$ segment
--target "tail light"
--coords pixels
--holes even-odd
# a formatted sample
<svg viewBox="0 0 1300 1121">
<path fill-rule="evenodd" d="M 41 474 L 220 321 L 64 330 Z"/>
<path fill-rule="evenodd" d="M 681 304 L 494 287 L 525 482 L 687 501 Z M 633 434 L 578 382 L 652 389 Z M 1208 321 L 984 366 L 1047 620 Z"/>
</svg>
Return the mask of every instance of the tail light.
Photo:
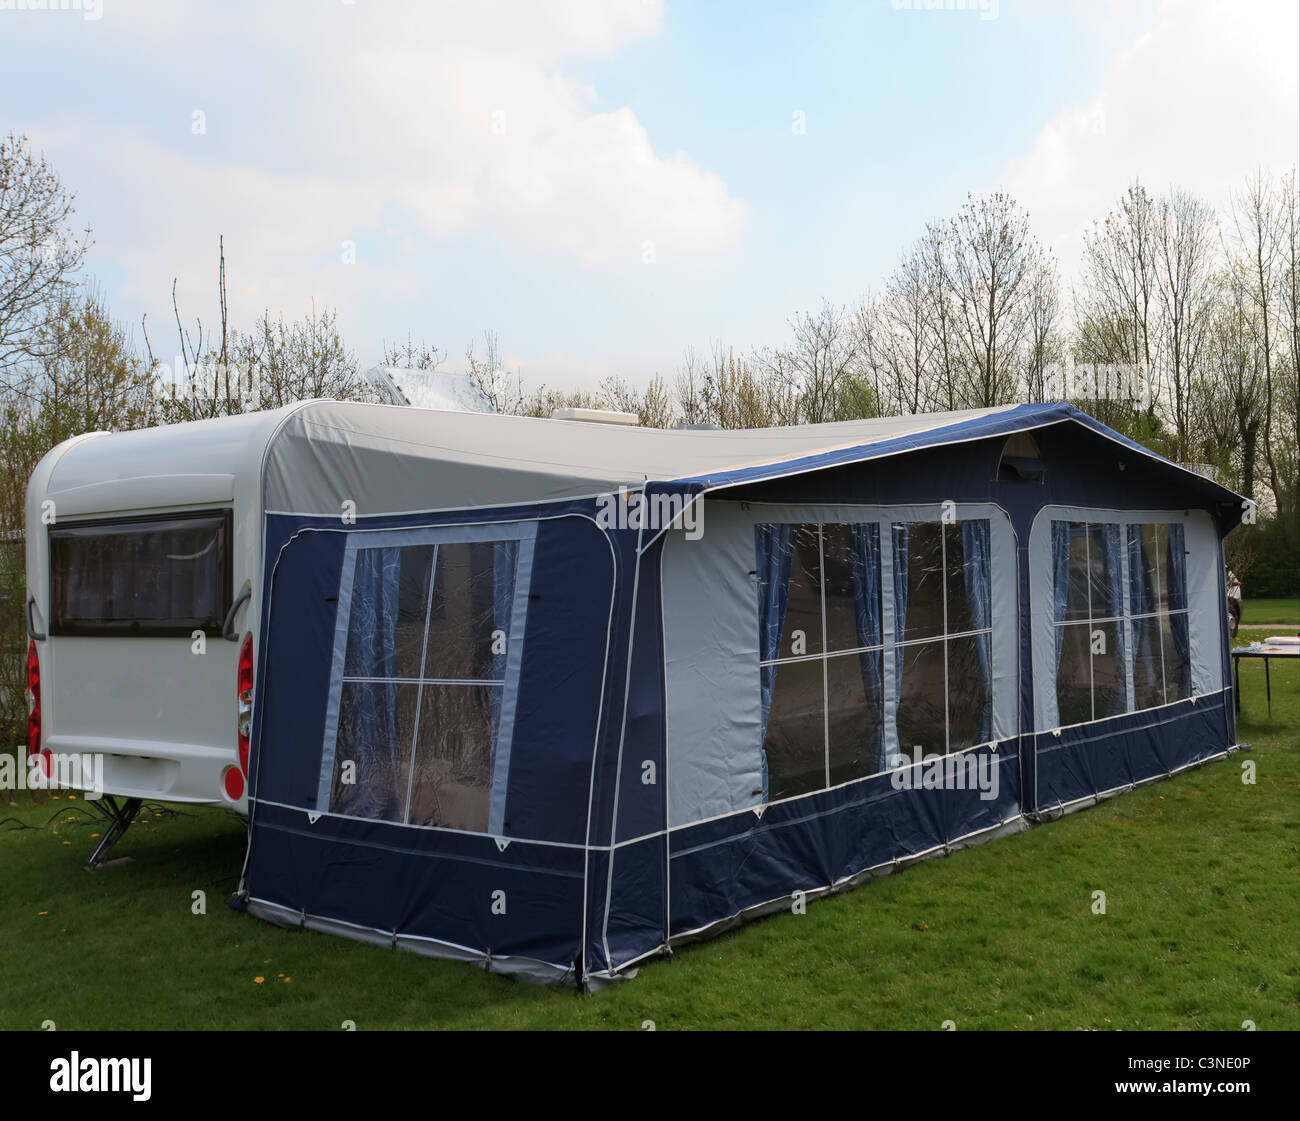
<svg viewBox="0 0 1300 1121">
<path fill-rule="evenodd" d="M 36 644 L 34 640 L 30 640 L 27 658 L 27 684 L 30 705 L 27 724 L 27 747 L 30 756 L 40 753 L 42 728 L 40 667 Z"/>
<path fill-rule="evenodd" d="M 253 649 L 251 634 L 246 636 L 240 650 L 237 672 L 237 714 L 238 756 L 240 769 L 245 777 L 249 774 L 249 751 L 254 680 Z"/>
</svg>

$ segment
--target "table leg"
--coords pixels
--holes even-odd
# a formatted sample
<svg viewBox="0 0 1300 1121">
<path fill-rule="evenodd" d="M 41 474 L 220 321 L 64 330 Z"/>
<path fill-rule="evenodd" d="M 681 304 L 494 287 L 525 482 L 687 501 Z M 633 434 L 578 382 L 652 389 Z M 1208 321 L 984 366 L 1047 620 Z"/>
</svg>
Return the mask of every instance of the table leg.
<svg viewBox="0 0 1300 1121">
<path fill-rule="evenodd" d="M 1240 715 L 1241 709 L 1240 669 L 1240 658 L 1233 658 L 1235 672 L 1236 684 L 1234 690 L 1235 709 L 1238 715 Z"/>
<path fill-rule="evenodd" d="M 1270 661 L 1269 657 L 1265 656 L 1264 660 L 1266 675 L 1266 690 L 1268 705 L 1268 717 L 1271 722 L 1271 684 L 1269 670 L 1269 665 Z"/>
</svg>

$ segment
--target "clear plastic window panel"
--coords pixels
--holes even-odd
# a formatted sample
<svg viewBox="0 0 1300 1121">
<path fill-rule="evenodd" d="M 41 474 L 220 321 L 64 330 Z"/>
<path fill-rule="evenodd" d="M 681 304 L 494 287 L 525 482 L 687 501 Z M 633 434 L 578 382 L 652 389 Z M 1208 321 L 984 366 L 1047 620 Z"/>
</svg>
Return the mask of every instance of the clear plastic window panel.
<svg viewBox="0 0 1300 1121">
<path fill-rule="evenodd" d="M 1054 522 L 1053 527 L 1053 562 L 1056 568 L 1055 600 L 1058 722 L 1062 727 L 1122 714 L 1127 709 L 1122 540 L 1116 523 Z"/>
<path fill-rule="evenodd" d="M 808 793 L 873 773 L 883 767 L 883 718 L 881 600 L 878 525 L 810 524 L 757 526 L 756 530 L 760 654 L 767 797 L 769 801 Z"/>
<path fill-rule="evenodd" d="M 1186 585 L 1186 562 L 1181 525 L 1159 524 L 1129 525 L 1131 635 L 1133 644 L 1134 698 L 1138 710 L 1178 701 L 1190 695 L 1190 671 Z"/>
<path fill-rule="evenodd" d="M 505 686 L 518 560 L 517 541 L 372 548 L 356 551 L 330 805 L 333 812 L 374 819 L 479 831 L 487 830 L 493 761 Z"/>
<path fill-rule="evenodd" d="M 899 748 L 908 753 L 938 754 L 965 749 L 991 740 L 991 581 L 988 520 L 979 519 L 954 522 L 896 523 L 892 528 L 896 593 L 894 603 L 895 660 L 898 692 L 897 725 Z"/>
</svg>

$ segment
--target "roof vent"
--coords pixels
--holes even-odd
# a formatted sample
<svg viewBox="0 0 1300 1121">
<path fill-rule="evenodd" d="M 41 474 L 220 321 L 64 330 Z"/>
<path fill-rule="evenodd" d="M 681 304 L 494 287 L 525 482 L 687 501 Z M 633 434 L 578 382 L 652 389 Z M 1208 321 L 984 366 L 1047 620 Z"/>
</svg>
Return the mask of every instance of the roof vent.
<svg viewBox="0 0 1300 1121">
<path fill-rule="evenodd" d="M 629 426 L 635 426 L 640 423 L 637 414 L 610 410 L 567 407 L 554 410 L 551 415 L 551 420 L 580 421 L 590 423 Z"/>
</svg>

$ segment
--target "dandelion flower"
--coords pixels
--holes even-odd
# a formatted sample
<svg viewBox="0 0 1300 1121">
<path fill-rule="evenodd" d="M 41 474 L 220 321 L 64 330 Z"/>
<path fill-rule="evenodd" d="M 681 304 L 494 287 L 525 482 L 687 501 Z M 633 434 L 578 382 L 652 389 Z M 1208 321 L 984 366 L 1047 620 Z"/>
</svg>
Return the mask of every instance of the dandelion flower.
<svg viewBox="0 0 1300 1121">
<path fill-rule="evenodd" d="M 261 985 L 265 979 L 263 976 L 258 976 L 253 979 L 255 984 Z"/>
</svg>

